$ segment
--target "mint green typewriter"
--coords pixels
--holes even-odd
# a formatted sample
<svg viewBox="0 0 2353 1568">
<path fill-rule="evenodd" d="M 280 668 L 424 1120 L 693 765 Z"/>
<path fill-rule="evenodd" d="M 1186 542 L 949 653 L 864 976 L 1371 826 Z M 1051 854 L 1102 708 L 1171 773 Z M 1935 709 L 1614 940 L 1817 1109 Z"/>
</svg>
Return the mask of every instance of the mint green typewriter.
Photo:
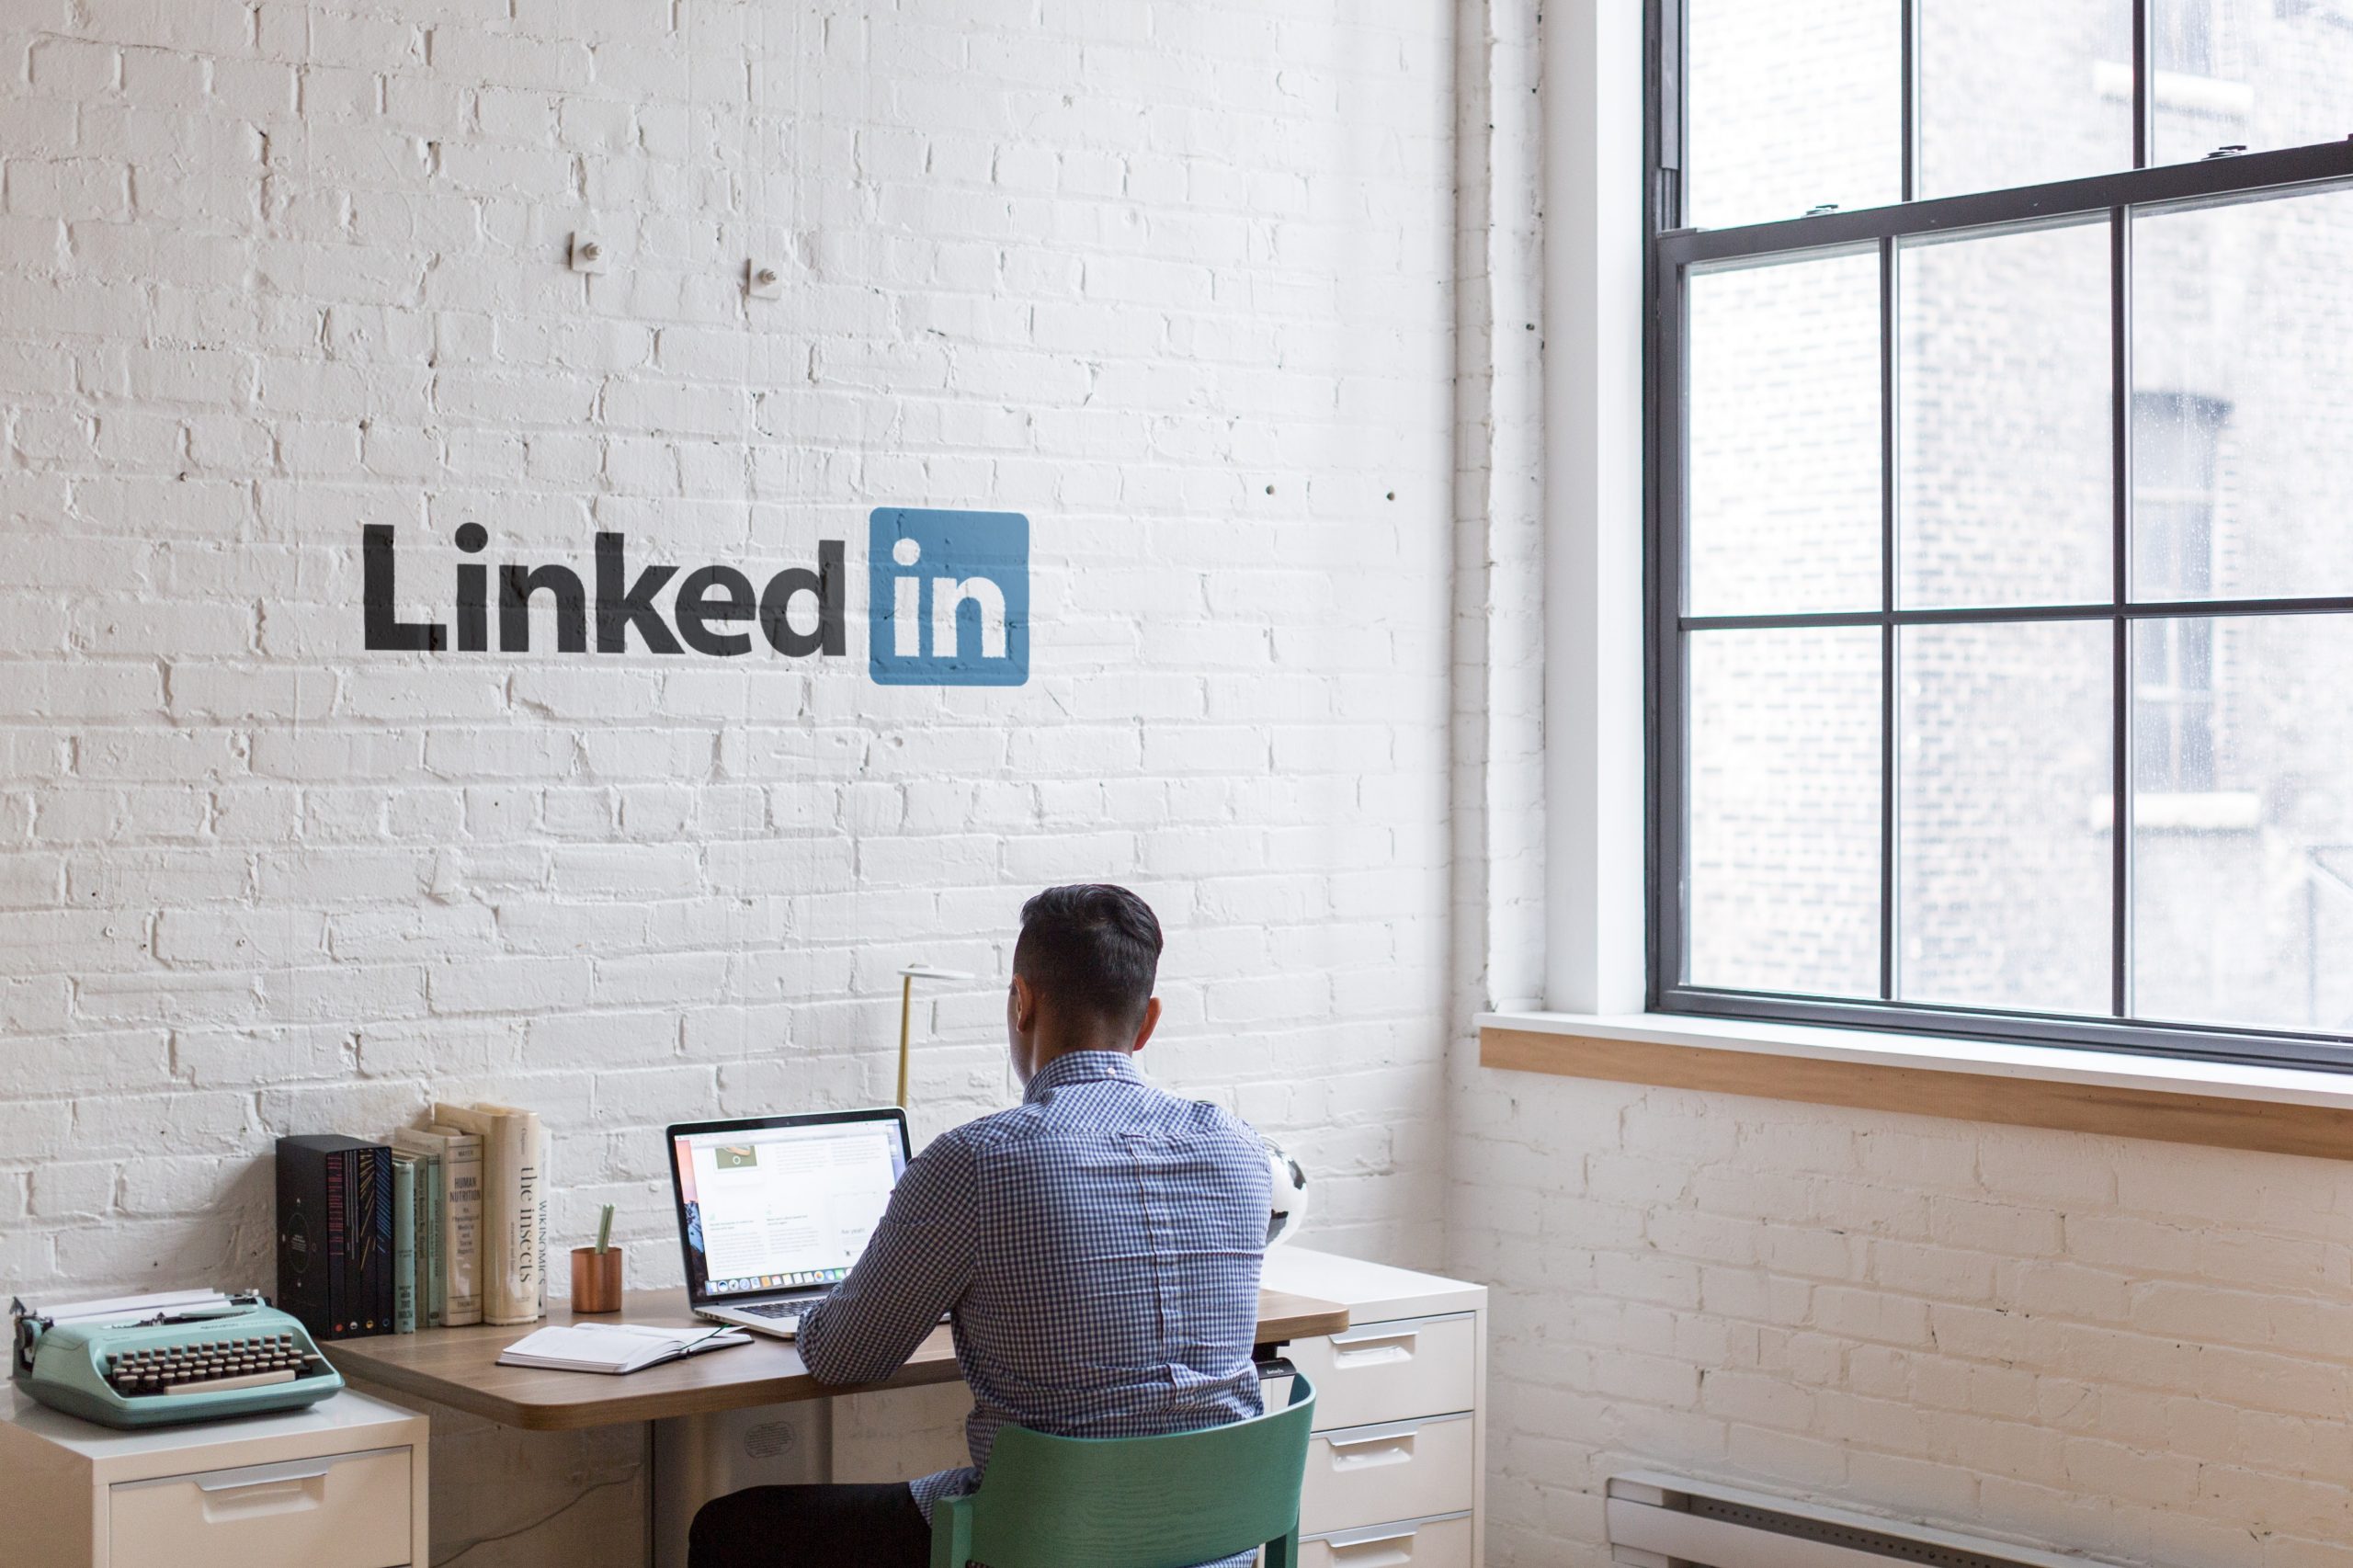
<svg viewBox="0 0 2353 1568">
<path fill-rule="evenodd" d="M 138 1428 L 284 1410 L 308 1405 L 345 1387 L 298 1319 L 267 1306 L 258 1294 L 192 1291 L 83 1303 L 48 1312 L 13 1301 L 12 1379 L 28 1398 L 114 1428 Z"/>
</svg>

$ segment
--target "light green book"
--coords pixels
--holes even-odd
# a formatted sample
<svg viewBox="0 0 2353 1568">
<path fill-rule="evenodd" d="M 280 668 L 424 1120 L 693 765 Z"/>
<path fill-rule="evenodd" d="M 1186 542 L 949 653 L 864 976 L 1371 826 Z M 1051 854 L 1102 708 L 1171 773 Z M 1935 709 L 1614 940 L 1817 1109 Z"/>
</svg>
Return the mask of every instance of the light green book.
<svg viewBox="0 0 2353 1568">
<path fill-rule="evenodd" d="M 392 1132 L 393 1147 L 439 1160 L 443 1173 L 433 1187 L 439 1201 L 440 1262 L 436 1271 L 444 1283 L 442 1326 L 462 1326 L 482 1323 L 480 1233 L 482 1210 L 482 1139 L 452 1129 L 402 1129 Z"/>
<path fill-rule="evenodd" d="M 411 1334 L 417 1330 L 417 1272 L 415 1197 L 419 1160 L 413 1154 L 395 1154 L 392 1159 L 392 1241 L 393 1333 Z"/>
</svg>

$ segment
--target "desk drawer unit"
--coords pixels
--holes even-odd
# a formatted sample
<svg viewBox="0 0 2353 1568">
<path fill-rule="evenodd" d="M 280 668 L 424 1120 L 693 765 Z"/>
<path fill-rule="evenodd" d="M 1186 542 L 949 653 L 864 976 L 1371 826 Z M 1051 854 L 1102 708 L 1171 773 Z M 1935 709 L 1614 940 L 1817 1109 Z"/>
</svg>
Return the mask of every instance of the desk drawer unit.
<svg viewBox="0 0 2353 1568">
<path fill-rule="evenodd" d="M 1350 1326 L 1330 1336 L 1295 1339 L 1281 1353 L 1316 1385 L 1317 1398 L 1300 1512 L 1301 1555 L 1309 1568 L 1481 1568 L 1485 1290 L 1474 1284 L 1286 1245 L 1267 1252 L 1262 1276 L 1273 1287 L 1345 1303 L 1350 1312 Z M 1268 1408 L 1279 1407 L 1288 1391 L 1274 1378 L 1267 1388 Z"/>
<path fill-rule="evenodd" d="M 1335 1335 L 1298 1341 L 1287 1350 L 1290 1360 L 1313 1381 L 1317 1391 L 1316 1426 L 1319 1429 L 1363 1426 L 1471 1410 L 1476 1403 L 1476 1314 L 1463 1313 L 1360 1324 Z"/>
<path fill-rule="evenodd" d="M 1302 1539 L 1301 1568 L 1473 1568 L 1473 1537 L 1472 1515 L 1467 1511 L 1436 1518 L 1419 1519 Z"/>
<path fill-rule="evenodd" d="M 1331 1533 L 1389 1521 L 1417 1518 L 1469 1509 L 1473 1506 L 1476 1477 L 1472 1419 L 1468 1412 L 1318 1433 L 1311 1439 L 1302 1499 L 1302 1533 Z"/>
<path fill-rule="evenodd" d="M 255 1568 L 258 1565 L 300 1564 L 303 1568 L 406 1568 L 418 1555 L 411 1538 L 411 1449 L 400 1447 L 114 1484 L 109 1495 L 110 1568 Z"/>
</svg>

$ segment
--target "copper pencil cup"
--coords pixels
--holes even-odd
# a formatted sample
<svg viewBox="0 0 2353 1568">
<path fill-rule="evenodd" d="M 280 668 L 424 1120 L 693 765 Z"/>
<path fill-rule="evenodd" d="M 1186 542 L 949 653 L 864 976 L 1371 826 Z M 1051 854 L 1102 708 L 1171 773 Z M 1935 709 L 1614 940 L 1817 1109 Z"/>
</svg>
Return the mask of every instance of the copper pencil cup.
<svg viewBox="0 0 2353 1568">
<path fill-rule="evenodd" d="M 600 1253 L 594 1246 L 582 1246 L 572 1250 L 571 1311 L 575 1314 L 612 1312 L 621 1309 L 624 1278 L 623 1249 L 615 1245 Z"/>
</svg>

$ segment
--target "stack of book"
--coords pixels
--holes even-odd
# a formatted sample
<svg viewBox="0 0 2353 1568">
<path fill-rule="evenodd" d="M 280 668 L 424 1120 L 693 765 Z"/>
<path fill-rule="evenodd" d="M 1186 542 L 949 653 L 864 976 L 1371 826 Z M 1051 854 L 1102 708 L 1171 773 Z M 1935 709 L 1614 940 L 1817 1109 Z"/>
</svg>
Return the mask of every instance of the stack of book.
<svg viewBox="0 0 2353 1568">
<path fill-rule="evenodd" d="M 478 1251 L 468 1286 L 476 1292 L 474 1321 L 501 1325 L 534 1322 L 545 1315 L 546 1296 L 549 1134 L 538 1114 L 510 1107 L 483 1103 L 465 1106 L 436 1101 L 423 1135 L 467 1150 L 479 1163 Z"/>
<path fill-rule="evenodd" d="M 321 1339 L 472 1324 L 529 1323 L 546 1315 L 548 1135 L 539 1116 L 508 1106 L 435 1104 L 421 1126 L 396 1130 L 383 1144 L 333 1135 L 280 1138 L 278 1144 L 278 1303 Z"/>
<path fill-rule="evenodd" d="M 278 1307 L 298 1318 L 318 1341 L 393 1332 L 395 1324 L 393 1175 L 388 1148 L 345 1136 L 281 1137 L 277 1143 Z"/>
</svg>

